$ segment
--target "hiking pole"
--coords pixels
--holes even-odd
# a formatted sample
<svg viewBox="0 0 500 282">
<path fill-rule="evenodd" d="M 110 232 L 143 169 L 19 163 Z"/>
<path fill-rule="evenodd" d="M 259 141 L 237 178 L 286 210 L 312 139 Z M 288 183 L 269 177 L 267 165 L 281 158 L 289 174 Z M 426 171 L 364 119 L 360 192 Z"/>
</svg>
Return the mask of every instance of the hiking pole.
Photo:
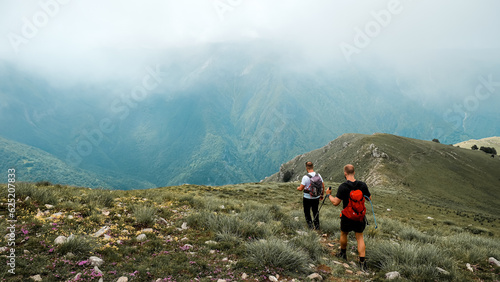
<svg viewBox="0 0 500 282">
<path fill-rule="evenodd" d="M 315 221 L 319 215 L 321 209 L 324 204 L 325 200 L 329 197 L 324 197 L 324 198 L 320 207 L 316 215 L 317 216 L 315 216 L 313 221 Z M 331 187 L 329 187 L 329 190 L 331 190 Z"/>
<path fill-rule="evenodd" d="M 376 230 L 378 226 L 377 226 L 374 210 L 373 205 L 370 199 L 370 198 L 365 195 L 363 196 L 368 199 L 371 205 L 372 209 L 373 216 L 374 218 L 375 228 Z"/>
</svg>

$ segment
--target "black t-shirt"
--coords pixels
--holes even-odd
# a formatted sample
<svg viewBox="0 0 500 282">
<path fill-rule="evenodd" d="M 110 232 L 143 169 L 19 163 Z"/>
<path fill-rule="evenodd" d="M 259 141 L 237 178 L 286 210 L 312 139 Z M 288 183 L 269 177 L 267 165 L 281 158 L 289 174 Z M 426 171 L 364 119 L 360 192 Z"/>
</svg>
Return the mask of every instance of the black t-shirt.
<svg viewBox="0 0 500 282">
<path fill-rule="evenodd" d="M 370 197 L 371 195 L 365 182 L 359 181 L 352 182 L 348 180 L 340 185 L 337 191 L 336 197 L 342 200 L 343 204 L 343 208 L 346 208 L 349 202 L 349 197 L 350 191 L 358 189 L 362 191 L 364 196 Z"/>
</svg>

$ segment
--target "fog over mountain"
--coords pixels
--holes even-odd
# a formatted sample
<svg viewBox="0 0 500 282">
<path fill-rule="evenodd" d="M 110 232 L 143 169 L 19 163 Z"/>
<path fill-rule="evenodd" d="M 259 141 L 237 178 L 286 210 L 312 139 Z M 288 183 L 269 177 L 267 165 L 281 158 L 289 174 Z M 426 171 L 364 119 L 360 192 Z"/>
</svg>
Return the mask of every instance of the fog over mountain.
<svg viewBox="0 0 500 282">
<path fill-rule="evenodd" d="M 260 180 L 278 171 L 280 164 L 299 154 L 321 147 L 346 132 L 370 134 L 380 132 L 427 140 L 437 138 L 444 144 L 499 135 L 500 77 L 500 37 L 494 36 L 500 20 L 495 13 L 500 7 L 498 1 L 483 1 L 479 4 L 466 1 L 377 1 L 363 2 L 317 1 L 310 3 L 299 1 L 166 1 L 126 2 L 120 1 L 86 2 L 47 0 L 38 2 L 0 2 L 0 34 L 4 35 L 0 45 L 0 136 L 43 150 L 72 166 L 95 173 L 128 175 L 141 183 L 147 182 L 159 186 L 187 183 L 216 185 Z"/>
</svg>

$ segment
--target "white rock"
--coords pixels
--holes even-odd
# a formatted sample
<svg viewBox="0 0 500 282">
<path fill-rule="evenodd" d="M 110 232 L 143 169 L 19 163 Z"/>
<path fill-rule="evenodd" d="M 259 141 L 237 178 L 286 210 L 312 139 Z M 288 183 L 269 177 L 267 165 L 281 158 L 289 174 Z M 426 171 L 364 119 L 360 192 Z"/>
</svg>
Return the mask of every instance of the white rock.
<svg viewBox="0 0 500 282">
<path fill-rule="evenodd" d="M 145 241 L 147 237 L 146 238 L 146 234 L 141 234 L 137 236 L 136 239 L 137 241 L 141 242 Z"/>
<path fill-rule="evenodd" d="M 123 276 L 119 278 L 118 278 L 117 282 L 128 282 L 128 278 L 124 276 Z"/>
<path fill-rule="evenodd" d="M 445 275 L 449 275 L 450 273 L 447 271 L 439 267 L 436 267 L 436 268 L 438 271 L 439 272 Z"/>
<path fill-rule="evenodd" d="M 104 262 L 101 258 L 94 256 L 90 256 L 92 257 L 89 257 L 88 261 L 90 262 L 92 266 L 98 266 L 98 267 L 102 265 Z"/>
<path fill-rule="evenodd" d="M 153 231 L 153 229 L 151 228 L 145 228 L 147 229 L 142 229 L 142 231 L 140 232 L 147 233 L 152 233 Z"/>
<path fill-rule="evenodd" d="M 298 230 L 295 232 L 299 235 L 304 236 L 302 235 L 307 235 L 307 232 L 299 230 Z"/>
<path fill-rule="evenodd" d="M 100 275 L 103 275 L 103 273 L 96 265 L 94 268 L 94 272 Z"/>
<path fill-rule="evenodd" d="M 182 230 L 188 229 L 187 223 L 185 222 L 184 221 L 181 227 Z"/>
<path fill-rule="evenodd" d="M 278 279 L 274 276 L 270 276 L 268 277 L 269 281 L 278 282 Z"/>
<path fill-rule="evenodd" d="M 25 202 L 29 200 L 30 198 L 31 197 L 27 196 L 24 201 L 25 201 Z"/>
<path fill-rule="evenodd" d="M 241 277 L 241 279 L 245 280 L 246 278 L 247 280 L 248 276 L 246 273 L 243 273 Z"/>
<path fill-rule="evenodd" d="M 167 221 L 163 218 L 159 217 L 161 218 L 157 219 L 157 222 L 161 224 L 169 226 L 167 225 L 169 225 L 168 222 L 169 221 Z"/>
<path fill-rule="evenodd" d="M 111 228 L 107 226 L 105 226 L 100 229 L 100 230 L 90 236 L 96 237 L 99 237 L 103 235 L 105 233 Z"/>
<path fill-rule="evenodd" d="M 30 251 L 25 249 L 23 252 L 25 254 L 30 254 Z"/>
<path fill-rule="evenodd" d="M 319 281 L 323 280 L 322 276 L 317 273 L 313 273 L 309 275 L 308 278 L 312 280 L 321 280 Z"/>
<path fill-rule="evenodd" d="M 35 281 L 42 281 L 42 279 L 40 275 L 34 275 L 36 276 L 31 276 L 30 278 Z"/>
<path fill-rule="evenodd" d="M 211 240 L 207 241 L 205 241 L 205 244 L 210 245 L 214 244 L 213 245 L 219 244 L 215 241 Z"/>
<path fill-rule="evenodd" d="M 73 219 L 74 218 L 73 215 L 69 215 L 68 214 L 67 219 Z"/>
<path fill-rule="evenodd" d="M 102 277 L 97 281 L 100 282 L 104 282 L 103 278 Z"/>
<path fill-rule="evenodd" d="M 0 252 L 5 252 L 10 249 L 7 247 L 0 247 Z"/>
<path fill-rule="evenodd" d="M 224 279 L 218 279 L 217 282 L 226 282 L 226 280 Z"/>
<path fill-rule="evenodd" d="M 73 280 L 77 280 L 75 281 L 79 280 L 82 274 L 83 273 L 77 273 L 73 279 Z"/>
<path fill-rule="evenodd" d="M 426 217 L 428 218 L 426 219 L 433 220 L 433 218 L 429 216 L 430 217 Z"/>
<path fill-rule="evenodd" d="M 67 241 L 67 237 L 63 236 L 59 236 L 54 240 L 54 244 L 58 245 L 63 244 Z"/>
<path fill-rule="evenodd" d="M 490 257 L 488 261 L 490 264 L 493 264 L 497 266 L 498 267 L 500 267 L 500 262 L 496 259 L 494 257 Z"/>
<path fill-rule="evenodd" d="M 385 274 L 385 278 L 389 280 L 391 280 L 395 279 L 400 278 L 400 273 L 396 271 L 392 272 L 389 272 Z"/>
<path fill-rule="evenodd" d="M 391 210 L 392 209 L 388 209 L 386 210 L 390 212 Z"/>
<path fill-rule="evenodd" d="M 111 213 L 107 210 L 103 210 L 101 213 L 106 216 L 107 216 Z"/>
<path fill-rule="evenodd" d="M 469 271 L 474 272 L 474 270 L 470 264 L 471 263 L 467 263 L 466 266 L 466 267 Z"/>
<path fill-rule="evenodd" d="M 45 206 L 47 209 L 51 209 L 55 207 L 54 206 L 49 204 L 45 204 Z"/>
</svg>

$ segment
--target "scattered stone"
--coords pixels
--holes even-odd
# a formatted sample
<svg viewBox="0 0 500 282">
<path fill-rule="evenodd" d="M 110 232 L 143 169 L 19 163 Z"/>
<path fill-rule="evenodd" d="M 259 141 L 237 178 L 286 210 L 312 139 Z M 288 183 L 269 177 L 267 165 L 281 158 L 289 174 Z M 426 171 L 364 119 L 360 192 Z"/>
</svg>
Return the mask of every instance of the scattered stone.
<svg viewBox="0 0 500 282">
<path fill-rule="evenodd" d="M 433 218 L 429 216 L 430 217 L 426 217 L 428 218 L 426 219 L 433 220 Z"/>
<path fill-rule="evenodd" d="M 317 273 L 313 273 L 309 275 L 308 278 L 312 280 L 321 280 L 319 281 L 323 280 L 322 276 Z"/>
<path fill-rule="evenodd" d="M 42 279 L 40 275 L 36 275 L 34 276 L 30 276 L 31 279 L 35 281 L 42 281 Z"/>
<path fill-rule="evenodd" d="M 101 213 L 105 216 L 109 216 L 110 212 L 111 211 L 106 210 L 102 210 L 102 212 Z"/>
<path fill-rule="evenodd" d="M 474 272 L 474 270 L 470 264 L 471 263 L 467 263 L 466 266 L 466 267 L 469 271 Z"/>
<path fill-rule="evenodd" d="M 241 279 L 245 280 L 246 278 L 247 280 L 248 276 L 246 273 L 243 273 L 241 277 Z"/>
<path fill-rule="evenodd" d="M 307 235 L 307 232 L 299 230 L 297 230 L 296 233 L 301 236 L 306 235 Z"/>
<path fill-rule="evenodd" d="M 161 217 L 156 220 L 156 221 L 161 224 L 169 226 L 167 225 L 169 225 L 168 221 L 166 221 L 163 217 L 162 219 Z"/>
<path fill-rule="evenodd" d="M 299 217 L 294 217 L 295 222 L 296 221 L 299 221 Z"/>
<path fill-rule="evenodd" d="M 67 237 L 63 236 L 59 236 L 54 240 L 54 244 L 58 245 L 63 244 L 67 241 Z"/>
<path fill-rule="evenodd" d="M 137 236 L 136 239 L 137 241 L 142 242 L 146 240 L 147 239 L 146 234 L 141 234 Z"/>
<path fill-rule="evenodd" d="M 99 231 L 98 231 L 90 236 L 94 237 L 99 237 L 103 235 L 105 233 L 111 228 L 107 226 L 102 227 Z"/>
<path fill-rule="evenodd" d="M 72 219 L 75 217 L 73 215 L 69 215 L 68 214 L 67 219 Z"/>
<path fill-rule="evenodd" d="M 45 206 L 47 209 L 51 209 L 55 207 L 54 206 L 49 204 L 45 204 Z"/>
<path fill-rule="evenodd" d="M 340 261 L 333 260 L 333 263 L 340 265 L 344 264 L 340 262 L 338 262 Z"/>
<path fill-rule="evenodd" d="M 210 245 L 214 245 L 219 244 L 215 241 L 211 240 L 207 241 L 205 241 L 205 244 Z"/>
<path fill-rule="evenodd" d="M 30 251 L 25 249 L 23 252 L 25 253 L 23 254 L 30 254 Z"/>
<path fill-rule="evenodd" d="M 334 247 L 334 244 L 328 243 L 327 245 L 330 247 Z"/>
<path fill-rule="evenodd" d="M 0 252 L 5 252 L 10 249 L 7 247 L 0 247 Z"/>
<path fill-rule="evenodd" d="M 94 272 L 98 274 L 99 275 L 103 275 L 103 273 L 96 265 L 94 268 Z"/>
<path fill-rule="evenodd" d="M 121 233 L 126 234 L 130 234 L 128 230 L 126 229 L 125 229 L 121 231 Z"/>
<path fill-rule="evenodd" d="M 186 237 L 184 237 L 179 241 L 185 241 L 190 240 Z"/>
<path fill-rule="evenodd" d="M 348 269 L 346 269 L 346 273 L 351 274 L 353 274 L 353 271 Z"/>
<path fill-rule="evenodd" d="M 451 274 L 449 272 L 439 267 L 436 267 L 436 269 L 442 274 L 447 275 Z"/>
<path fill-rule="evenodd" d="M 349 264 L 345 263 L 341 264 L 346 268 L 350 268 Z"/>
<path fill-rule="evenodd" d="M 82 274 L 83 273 L 77 273 L 73 279 L 73 280 L 78 281 L 80 278 Z"/>
<path fill-rule="evenodd" d="M 147 228 L 145 229 L 144 229 L 140 232 L 147 233 L 152 233 L 154 230 L 151 228 Z"/>
<path fill-rule="evenodd" d="M 104 233 L 104 238 L 105 240 L 109 240 L 113 238 L 109 235 L 105 234 Z"/>
<path fill-rule="evenodd" d="M 100 282 L 104 282 L 103 278 L 102 277 L 97 281 Z"/>
<path fill-rule="evenodd" d="M 391 210 L 392 209 L 388 209 L 386 210 L 390 212 Z"/>
<path fill-rule="evenodd" d="M 490 264 L 494 264 L 495 266 L 500 267 L 500 262 L 496 259 L 494 257 L 490 257 L 488 261 Z"/>
<path fill-rule="evenodd" d="M 214 250 L 210 250 L 210 254 L 215 254 L 217 252 Z"/>
<path fill-rule="evenodd" d="M 30 196 L 27 196 L 24 201 L 26 202 L 26 201 L 30 200 Z"/>
<path fill-rule="evenodd" d="M 226 280 L 224 279 L 218 279 L 217 282 L 226 282 Z"/>
<path fill-rule="evenodd" d="M 123 276 L 119 278 L 118 278 L 117 282 L 128 282 L 128 278 L 124 276 Z"/>
<path fill-rule="evenodd" d="M 312 269 L 316 268 L 315 267 L 315 265 L 311 263 L 310 265 L 309 263 L 309 267 Z"/>
<path fill-rule="evenodd" d="M 273 277 L 272 275 L 268 277 L 269 281 L 276 282 L 278 282 L 278 278 L 274 276 Z"/>
<path fill-rule="evenodd" d="M 90 256 L 92 257 L 89 257 L 88 261 L 90 262 L 92 266 L 98 266 L 98 267 L 102 265 L 104 262 L 101 258 L 94 256 Z"/>
<path fill-rule="evenodd" d="M 189 228 L 190 227 L 188 227 L 186 222 L 183 222 L 183 223 L 181 227 L 182 230 L 185 230 Z"/>
<path fill-rule="evenodd" d="M 399 272 L 395 271 L 393 272 L 389 272 L 385 274 L 385 278 L 389 280 L 391 280 L 396 279 L 401 277 Z"/>
</svg>

